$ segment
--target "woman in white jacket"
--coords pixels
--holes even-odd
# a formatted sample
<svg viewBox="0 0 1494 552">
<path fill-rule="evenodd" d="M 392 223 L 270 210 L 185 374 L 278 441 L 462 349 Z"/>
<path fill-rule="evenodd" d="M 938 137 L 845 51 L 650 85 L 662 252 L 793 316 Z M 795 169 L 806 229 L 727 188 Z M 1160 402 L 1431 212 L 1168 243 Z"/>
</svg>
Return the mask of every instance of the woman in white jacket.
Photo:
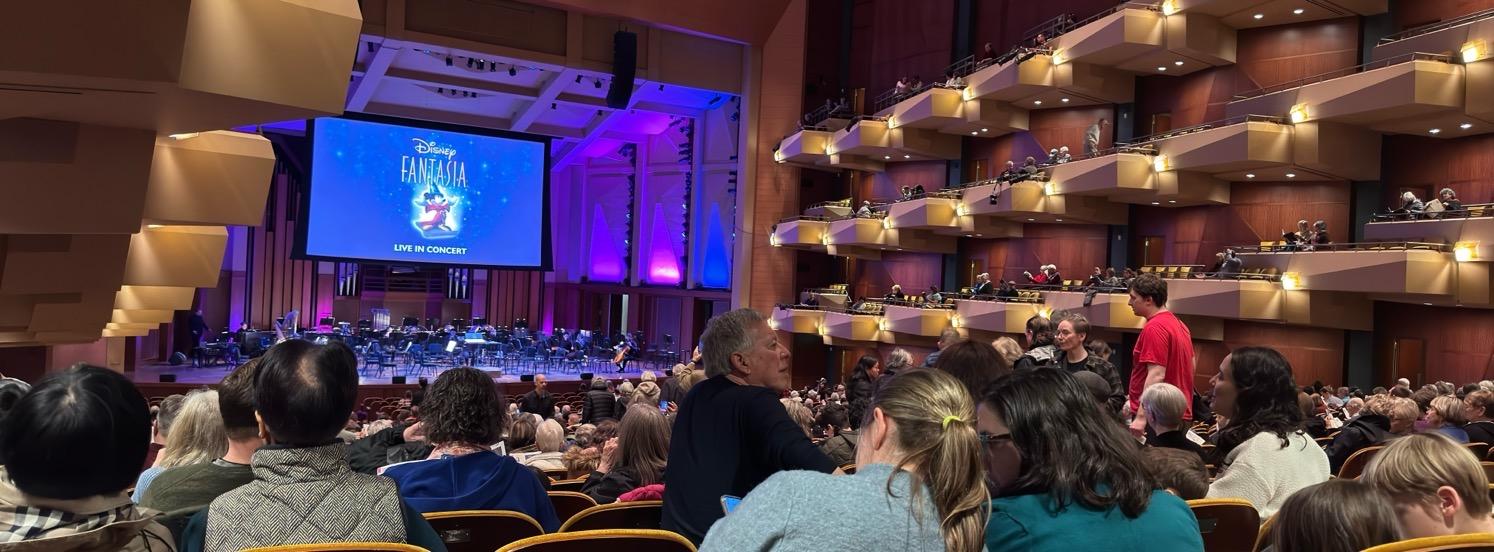
<svg viewBox="0 0 1494 552">
<path fill-rule="evenodd" d="M 1214 412 L 1226 417 L 1230 423 L 1217 434 L 1214 464 L 1220 466 L 1219 477 L 1211 484 L 1207 497 L 1212 498 L 1242 498 L 1250 501 L 1257 509 L 1263 521 L 1276 512 L 1288 496 L 1301 489 L 1329 479 L 1329 461 L 1323 450 L 1303 430 L 1303 413 L 1297 402 L 1297 388 L 1293 380 L 1290 363 L 1275 350 L 1262 347 L 1244 347 L 1234 351 L 1222 361 L 1219 372 L 1214 378 L 1215 395 Z"/>
</svg>

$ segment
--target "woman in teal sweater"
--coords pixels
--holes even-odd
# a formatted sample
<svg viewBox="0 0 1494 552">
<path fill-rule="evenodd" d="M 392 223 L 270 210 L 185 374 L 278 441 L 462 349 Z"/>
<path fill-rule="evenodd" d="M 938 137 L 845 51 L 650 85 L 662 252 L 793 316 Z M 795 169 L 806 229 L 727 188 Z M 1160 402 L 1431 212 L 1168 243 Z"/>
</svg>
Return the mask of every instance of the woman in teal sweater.
<svg viewBox="0 0 1494 552">
<path fill-rule="evenodd" d="M 1184 501 L 1164 491 L 1145 470 L 1137 443 L 1120 424 L 1101 412 L 1089 392 L 1070 375 L 1062 370 L 1043 369 L 1013 373 L 992 383 L 977 408 L 978 432 L 986 452 L 987 471 L 994 498 L 985 537 L 988 550 L 1056 551 L 1102 549 L 1111 552 L 1164 550 L 1173 551 L 1203 551 L 1203 545 L 1196 519 Z"/>
</svg>

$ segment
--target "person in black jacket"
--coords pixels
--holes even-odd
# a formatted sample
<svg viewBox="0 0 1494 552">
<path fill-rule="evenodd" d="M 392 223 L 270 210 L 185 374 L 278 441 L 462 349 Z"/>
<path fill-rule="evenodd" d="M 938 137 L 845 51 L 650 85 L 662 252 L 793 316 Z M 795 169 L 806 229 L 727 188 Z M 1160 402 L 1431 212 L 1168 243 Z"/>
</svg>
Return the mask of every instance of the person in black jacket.
<svg viewBox="0 0 1494 552">
<path fill-rule="evenodd" d="M 1055 345 L 1055 330 L 1053 322 L 1046 316 L 1039 314 L 1030 317 L 1026 324 L 1026 337 L 1029 347 L 1028 351 L 1014 363 L 1014 369 L 1018 371 L 1030 370 L 1037 368 L 1058 366 L 1058 352 Z"/>
<path fill-rule="evenodd" d="M 1481 390 L 1468 393 L 1464 398 L 1465 414 L 1469 421 L 1463 428 L 1468 434 L 1470 443 L 1485 443 L 1494 444 L 1494 418 L 1491 418 L 1489 405 L 1494 404 L 1494 392 Z"/>
<path fill-rule="evenodd" d="M 1330 473 L 1337 473 L 1345 462 L 1354 452 L 1367 447 L 1379 444 L 1394 436 L 1391 432 L 1391 421 L 1388 415 L 1391 405 L 1390 400 L 1386 397 L 1377 395 L 1366 400 L 1365 407 L 1360 416 L 1346 424 L 1325 450 L 1330 462 Z"/>
<path fill-rule="evenodd" d="M 1150 433 L 1146 437 L 1146 445 L 1150 447 L 1169 448 L 1178 449 L 1196 454 L 1200 459 L 1204 461 L 1204 452 L 1201 446 L 1188 438 L 1188 428 L 1184 426 L 1183 415 L 1188 405 L 1188 398 L 1183 391 L 1168 383 L 1155 383 L 1143 390 L 1140 400 L 1141 409 L 1145 414 Z"/>
<path fill-rule="evenodd" d="M 869 400 L 874 390 L 874 382 L 881 376 L 882 366 L 880 361 L 876 356 L 867 355 L 860 358 L 854 371 L 846 385 L 846 398 L 852 416 L 862 416 L 867 400 Z"/>
<path fill-rule="evenodd" d="M 633 408 L 625 415 L 619 427 L 618 436 L 603 444 L 601 457 L 596 471 L 591 473 L 580 490 L 600 504 L 615 502 L 619 496 L 639 487 L 663 482 L 663 475 L 669 451 L 670 425 L 659 410 L 652 408 Z"/>
<path fill-rule="evenodd" d="M 590 390 L 584 398 L 582 409 L 582 424 L 594 424 L 604 419 L 616 419 L 616 399 L 607 389 L 607 382 L 601 378 L 592 378 L 590 386 Z"/>
<path fill-rule="evenodd" d="M 536 374 L 533 381 L 534 389 L 521 397 L 519 404 L 520 411 L 539 415 L 543 418 L 548 418 L 554 415 L 555 400 L 552 394 L 547 391 L 546 375 L 542 374 Z"/>
</svg>

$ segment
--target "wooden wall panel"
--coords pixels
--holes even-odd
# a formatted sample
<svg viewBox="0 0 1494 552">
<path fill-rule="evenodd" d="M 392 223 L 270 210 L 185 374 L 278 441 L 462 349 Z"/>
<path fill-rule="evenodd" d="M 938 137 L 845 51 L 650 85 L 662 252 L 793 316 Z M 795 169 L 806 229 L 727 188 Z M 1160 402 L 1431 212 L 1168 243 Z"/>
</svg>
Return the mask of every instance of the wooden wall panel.
<svg viewBox="0 0 1494 552">
<path fill-rule="evenodd" d="M 1247 346 L 1268 346 L 1280 352 L 1292 366 L 1294 378 L 1298 385 L 1306 385 L 1318 381 L 1330 385 L 1342 385 L 1345 381 L 1343 351 L 1345 339 L 1343 330 L 1328 329 L 1226 320 L 1224 324 L 1225 338 L 1224 342 L 1194 341 L 1196 363 L 1195 376 L 1195 387 L 1201 394 L 1210 389 L 1210 380 L 1219 370 L 1219 365 L 1231 350 Z"/>
<path fill-rule="evenodd" d="M 893 88 L 898 78 L 917 76 L 925 82 L 942 81 L 943 70 L 950 63 L 955 7 L 953 2 L 940 1 L 912 2 L 901 0 L 858 0 L 853 9 L 853 36 L 851 86 L 866 88 L 868 99 Z M 811 29 L 826 23 L 839 23 L 811 21 Z"/>
<path fill-rule="evenodd" d="M 483 302 L 485 308 L 481 311 L 493 325 L 510 325 L 515 319 L 522 318 L 529 320 L 530 328 L 538 328 L 543 319 L 545 310 L 545 284 L 543 272 L 533 271 L 489 270 L 488 280 L 484 295 L 473 299 Z"/>
<path fill-rule="evenodd" d="M 1392 16 L 1398 29 L 1405 29 L 1454 18 L 1493 8 L 1494 0 L 1400 0 L 1393 2 Z"/>
<path fill-rule="evenodd" d="M 1407 135 L 1386 136 L 1383 140 L 1382 155 L 1383 206 L 1398 206 L 1399 190 L 1403 187 L 1421 188 L 1434 194 L 1443 187 L 1452 187 L 1465 204 L 1494 202 L 1494 135 L 1482 134 L 1465 138 L 1441 139 Z"/>
<path fill-rule="evenodd" d="M 249 256 L 247 282 L 249 289 L 245 311 L 245 321 L 255 328 L 271 328 L 273 321 L 291 310 L 300 310 L 300 326 L 315 325 L 317 315 L 318 277 L 315 262 L 290 259 L 294 246 L 299 204 L 298 199 L 302 184 L 285 171 L 278 170 L 271 186 L 265 221 L 260 226 L 248 228 Z"/>
<path fill-rule="evenodd" d="M 1397 339 L 1411 338 L 1424 340 L 1425 346 L 1426 383 L 1441 380 L 1451 381 L 1459 385 L 1494 378 L 1494 341 L 1488 337 L 1494 334 L 1494 313 L 1488 310 L 1435 307 L 1412 304 L 1377 302 L 1375 308 L 1376 373 L 1379 380 L 1376 384 L 1387 385 L 1390 371 L 1390 344 Z"/>
<path fill-rule="evenodd" d="M 855 171 L 853 177 L 855 184 L 853 196 L 858 203 L 862 200 L 881 201 L 889 201 L 900 197 L 901 186 L 924 186 L 926 191 L 931 192 L 942 188 L 947 179 L 947 161 L 919 161 L 917 162 L 889 163 L 885 172 L 877 173 Z"/>
<path fill-rule="evenodd" d="M 1106 105 L 1030 111 L 1029 131 L 1015 133 L 995 138 L 968 138 L 968 160 L 982 159 L 985 163 L 986 177 L 994 176 L 1002 171 L 1008 159 L 1020 166 L 1027 156 L 1031 156 L 1041 163 L 1046 158 L 1048 150 L 1067 145 L 1074 156 L 1083 155 L 1083 137 L 1086 129 L 1098 119 L 1104 117 L 1112 123 L 1102 133 L 1099 147 L 1103 149 L 1113 146 L 1115 114 L 1114 107 Z M 976 180 L 969 174 L 965 174 L 966 180 Z"/>
<path fill-rule="evenodd" d="M 1024 40 L 1026 31 L 1061 14 L 1067 13 L 1079 20 L 1114 7 L 1118 2 L 1114 0 L 974 0 L 975 28 L 971 38 L 971 52 L 979 53 L 987 42 L 991 43 L 997 52 L 1004 52 L 1020 41 Z"/>
<path fill-rule="evenodd" d="M 880 297 L 888 293 L 893 284 L 901 285 L 904 292 L 909 294 L 918 293 L 941 282 L 942 274 L 942 255 L 934 253 L 898 252 L 884 252 L 881 260 L 849 260 L 851 279 L 851 293 L 857 297 Z"/>
<path fill-rule="evenodd" d="M 1107 228 L 1099 225 L 1072 225 L 1026 224 L 1023 238 L 1007 239 L 964 239 L 961 243 L 961 267 L 972 261 L 983 262 L 993 279 L 1003 279 L 1024 282 L 1022 271 L 1035 271 L 1042 264 L 1055 264 L 1065 279 L 1079 279 L 1087 277 L 1095 266 L 1104 266 L 1107 252 Z M 970 284 L 962 272 L 959 283 L 962 287 Z"/>
<path fill-rule="evenodd" d="M 1144 136 L 1164 129 L 1152 129 L 1152 117 L 1157 114 L 1171 113 L 1171 130 L 1219 120 L 1225 117 L 1225 106 L 1234 94 L 1258 88 L 1271 86 L 1358 65 L 1358 18 L 1343 18 L 1331 20 L 1265 27 L 1238 31 L 1237 64 L 1204 70 L 1181 77 L 1153 76 L 1138 78 L 1135 135 Z"/>
<path fill-rule="evenodd" d="M 1293 230 L 1298 220 L 1324 220 L 1334 241 L 1347 241 L 1349 218 L 1349 185 L 1344 182 L 1253 182 L 1232 184 L 1230 205 L 1179 209 L 1144 206 L 1132 208 L 1132 245 L 1138 247 L 1145 236 L 1162 236 L 1166 244 L 1165 264 L 1211 264 L 1215 253 L 1226 247 L 1279 239 L 1283 230 Z M 1132 254 L 1133 263 L 1140 264 L 1140 255 Z"/>
</svg>

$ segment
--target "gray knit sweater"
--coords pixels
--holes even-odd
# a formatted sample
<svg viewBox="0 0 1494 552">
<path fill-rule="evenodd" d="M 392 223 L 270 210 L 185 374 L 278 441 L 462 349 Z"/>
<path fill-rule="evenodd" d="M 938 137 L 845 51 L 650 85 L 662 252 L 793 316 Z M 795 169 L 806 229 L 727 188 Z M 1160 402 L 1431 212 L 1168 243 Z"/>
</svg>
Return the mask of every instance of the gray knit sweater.
<svg viewBox="0 0 1494 552">
<path fill-rule="evenodd" d="M 894 467 L 884 464 L 863 465 L 855 475 L 836 476 L 810 471 L 785 471 L 773 475 L 747 495 L 737 509 L 719 520 L 712 526 L 700 548 L 700 552 L 719 551 L 820 550 L 855 550 L 944 551 L 944 542 L 939 526 L 940 518 L 925 488 L 918 501 L 922 516 L 915 518 L 910 493 L 911 475 L 901 471 L 893 483 L 891 496 L 886 490 Z"/>
</svg>

